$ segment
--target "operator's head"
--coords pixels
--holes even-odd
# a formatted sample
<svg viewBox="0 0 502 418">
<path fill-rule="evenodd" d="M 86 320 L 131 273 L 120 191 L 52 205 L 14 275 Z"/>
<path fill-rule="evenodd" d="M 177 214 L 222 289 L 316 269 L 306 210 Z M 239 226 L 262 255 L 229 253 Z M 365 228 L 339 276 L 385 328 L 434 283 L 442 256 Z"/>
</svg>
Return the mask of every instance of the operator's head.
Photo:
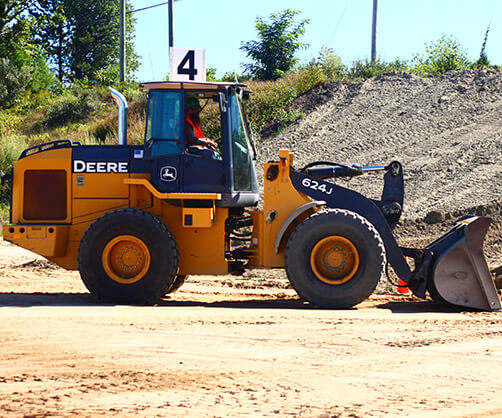
<svg viewBox="0 0 502 418">
<path fill-rule="evenodd" d="M 194 112 L 199 112 L 201 109 L 201 107 L 198 99 L 194 97 L 188 97 L 186 101 L 186 103 L 187 111 L 191 113 Z"/>
</svg>

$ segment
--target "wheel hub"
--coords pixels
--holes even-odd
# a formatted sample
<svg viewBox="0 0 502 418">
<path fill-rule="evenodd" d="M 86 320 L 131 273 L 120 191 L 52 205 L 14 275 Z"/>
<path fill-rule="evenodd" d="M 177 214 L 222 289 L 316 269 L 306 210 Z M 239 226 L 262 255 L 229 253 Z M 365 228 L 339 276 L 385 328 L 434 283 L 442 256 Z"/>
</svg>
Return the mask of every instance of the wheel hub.
<svg viewBox="0 0 502 418">
<path fill-rule="evenodd" d="M 113 280 L 119 283 L 126 284 L 136 283 L 144 277 L 150 266 L 150 253 L 147 247 L 143 241 L 136 237 L 127 235 L 124 235 L 113 238 L 105 247 L 102 257 L 103 268 L 109 277 Z"/>
<path fill-rule="evenodd" d="M 311 254 L 311 267 L 317 278 L 325 283 L 335 285 L 342 284 L 353 278 L 359 266 L 359 255 L 357 249 L 353 243 L 345 237 L 337 236 L 329 236 L 320 240 L 313 248 Z"/>
</svg>

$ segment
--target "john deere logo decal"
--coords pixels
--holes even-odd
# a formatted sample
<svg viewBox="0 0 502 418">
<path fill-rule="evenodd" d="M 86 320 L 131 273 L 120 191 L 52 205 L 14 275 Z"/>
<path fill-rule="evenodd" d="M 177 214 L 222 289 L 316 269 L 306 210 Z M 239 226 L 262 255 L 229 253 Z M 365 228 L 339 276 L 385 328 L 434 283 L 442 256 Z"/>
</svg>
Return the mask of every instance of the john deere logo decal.
<svg viewBox="0 0 502 418">
<path fill-rule="evenodd" d="M 171 181 L 175 181 L 177 177 L 177 171 L 175 167 L 169 166 L 165 166 L 160 169 L 160 177 L 162 181 L 171 182 Z"/>
<path fill-rule="evenodd" d="M 128 173 L 128 162 L 93 161 L 73 160 L 73 172 L 76 173 Z"/>
</svg>

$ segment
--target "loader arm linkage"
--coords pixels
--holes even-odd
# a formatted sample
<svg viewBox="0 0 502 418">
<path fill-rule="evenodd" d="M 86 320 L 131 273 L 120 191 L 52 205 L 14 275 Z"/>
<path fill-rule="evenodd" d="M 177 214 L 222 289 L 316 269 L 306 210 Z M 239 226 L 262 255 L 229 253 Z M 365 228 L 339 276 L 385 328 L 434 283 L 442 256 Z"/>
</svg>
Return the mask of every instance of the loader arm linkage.
<svg viewBox="0 0 502 418">
<path fill-rule="evenodd" d="M 489 272 L 487 264 L 482 252 L 482 242 L 490 223 L 490 218 L 465 217 L 458 220 L 453 229 L 423 249 L 402 248 L 398 244 L 392 232 L 400 217 L 403 204 L 404 187 L 402 166 L 397 162 L 393 162 L 387 166 L 380 166 L 368 168 L 353 166 L 336 166 L 305 169 L 310 175 L 291 169 L 290 175 L 293 186 L 300 192 L 310 196 L 314 201 L 325 201 L 327 207 L 344 209 L 357 213 L 367 219 L 376 228 L 384 243 L 387 259 L 400 279 L 406 283 L 416 296 L 425 299 L 427 290 L 434 299 L 440 299 L 453 304 L 485 310 L 500 310 L 501 306 L 495 286 Z M 367 171 L 385 170 L 384 187 L 381 200 L 369 199 L 354 191 L 332 183 L 325 182 L 322 178 L 359 175 Z M 412 257 L 416 263 L 413 271 L 407 264 L 406 257 Z"/>
</svg>

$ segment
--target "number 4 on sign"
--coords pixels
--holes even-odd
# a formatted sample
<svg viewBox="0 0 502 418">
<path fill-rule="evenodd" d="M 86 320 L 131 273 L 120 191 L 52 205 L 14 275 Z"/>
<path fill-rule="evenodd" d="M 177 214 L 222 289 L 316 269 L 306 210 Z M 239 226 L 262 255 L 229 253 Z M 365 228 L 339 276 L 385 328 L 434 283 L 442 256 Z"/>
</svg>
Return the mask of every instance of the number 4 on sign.
<svg viewBox="0 0 502 418">
<path fill-rule="evenodd" d="M 170 81 L 185 81 L 206 82 L 206 50 L 200 49 L 170 48 Z"/>
</svg>

